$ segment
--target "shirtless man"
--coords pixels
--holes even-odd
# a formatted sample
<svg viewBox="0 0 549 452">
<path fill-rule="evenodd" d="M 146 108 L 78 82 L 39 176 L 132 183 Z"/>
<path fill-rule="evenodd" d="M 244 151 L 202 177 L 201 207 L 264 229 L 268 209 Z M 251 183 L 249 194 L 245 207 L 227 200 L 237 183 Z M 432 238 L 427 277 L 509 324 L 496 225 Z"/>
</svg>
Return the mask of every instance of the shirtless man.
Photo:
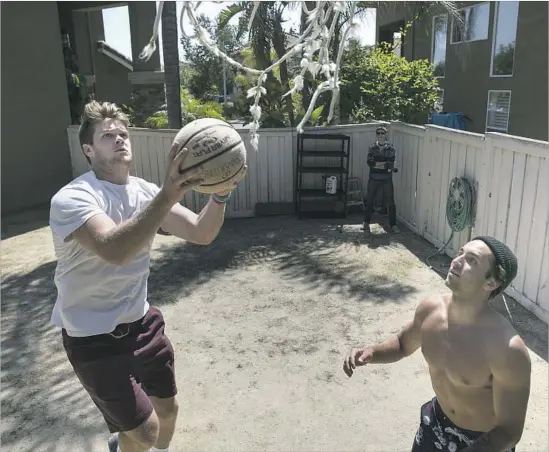
<svg viewBox="0 0 549 452">
<path fill-rule="evenodd" d="M 428 297 L 419 303 L 413 319 L 395 336 L 380 344 L 364 348 L 353 348 L 345 358 L 343 369 L 350 378 L 356 367 L 376 363 L 393 363 L 412 354 L 420 348 L 428 364 L 433 389 L 436 396 L 421 407 L 420 423 L 411 452 L 457 451 L 468 452 L 512 452 L 522 436 L 530 390 L 531 363 L 527 347 L 508 321 L 489 306 L 489 300 L 502 292 L 516 276 L 518 262 L 508 247 L 492 237 L 477 237 L 463 247 L 452 262 L 446 281 L 452 295 Z"/>
</svg>

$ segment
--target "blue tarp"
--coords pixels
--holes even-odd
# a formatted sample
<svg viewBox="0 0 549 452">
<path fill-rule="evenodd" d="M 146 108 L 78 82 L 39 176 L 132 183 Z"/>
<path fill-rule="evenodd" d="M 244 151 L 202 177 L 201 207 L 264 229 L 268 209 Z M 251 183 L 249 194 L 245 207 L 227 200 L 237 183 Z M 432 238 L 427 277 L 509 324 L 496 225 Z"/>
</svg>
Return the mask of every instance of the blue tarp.
<svg viewBox="0 0 549 452">
<path fill-rule="evenodd" d="M 465 115 L 461 113 L 441 113 L 437 114 L 431 114 L 431 124 L 449 128 L 462 130 L 466 130 L 466 122 Z"/>
</svg>

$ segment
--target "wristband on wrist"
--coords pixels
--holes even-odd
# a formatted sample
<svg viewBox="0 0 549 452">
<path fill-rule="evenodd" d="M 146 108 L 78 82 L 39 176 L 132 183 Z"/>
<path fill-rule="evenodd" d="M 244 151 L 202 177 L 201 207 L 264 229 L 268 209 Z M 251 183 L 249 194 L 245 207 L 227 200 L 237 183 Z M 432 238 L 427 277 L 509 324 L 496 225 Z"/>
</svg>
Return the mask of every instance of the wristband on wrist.
<svg viewBox="0 0 549 452">
<path fill-rule="evenodd" d="M 230 198 L 232 194 L 232 191 L 226 195 L 222 196 L 215 193 L 212 194 L 212 200 L 218 204 L 226 204 Z"/>
</svg>

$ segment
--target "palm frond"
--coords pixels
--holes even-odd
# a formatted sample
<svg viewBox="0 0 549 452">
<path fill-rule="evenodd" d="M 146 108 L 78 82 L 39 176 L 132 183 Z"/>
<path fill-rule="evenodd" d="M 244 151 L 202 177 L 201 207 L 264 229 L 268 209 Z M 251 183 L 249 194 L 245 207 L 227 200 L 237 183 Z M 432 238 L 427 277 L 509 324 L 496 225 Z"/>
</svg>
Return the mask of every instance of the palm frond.
<svg viewBox="0 0 549 452">
<path fill-rule="evenodd" d="M 233 4 L 229 6 L 220 12 L 218 16 L 218 29 L 222 29 L 226 27 L 229 22 L 235 17 L 245 11 L 247 7 L 244 1 L 239 3 Z"/>
<path fill-rule="evenodd" d="M 446 12 L 451 16 L 458 19 L 462 16 L 459 15 L 457 2 L 445 0 L 440 0 L 438 1 L 399 1 L 357 2 L 357 8 L 375 8 L 382 14 L 393 13 L 397 11 L 403 12 L 408 17 L 416 19 L 438 10 Z"/>
</svg>

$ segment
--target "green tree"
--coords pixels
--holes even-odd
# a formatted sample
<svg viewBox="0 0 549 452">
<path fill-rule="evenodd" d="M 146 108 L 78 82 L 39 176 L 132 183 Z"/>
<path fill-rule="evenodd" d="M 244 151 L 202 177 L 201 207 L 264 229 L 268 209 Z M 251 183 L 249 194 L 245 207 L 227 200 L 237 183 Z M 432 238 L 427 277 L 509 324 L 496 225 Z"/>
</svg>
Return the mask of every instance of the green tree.
<svg viewBox="0 0 549 452">
<path fill-rule="evenodd" d="M 225 68 L 226 87 L 229 94 L 234 88 L 237 71 L 234 67 L 228 65 L 224 66 L 223 61 L 203 46 L 186 38 L 181 38 L 181 43 L 184 53 L 185 60 L 182 72 L 182 86 L 187 87 L 194 97 L 201 99 L 216 99 L 223 91 L 223 72 Z M 237 29 L 233 26 L 228 26 L 220 30 L 213 21 L 203 14 L 197 18 L 202 27 L 207 31 L 218 47 L 222 48 L 225 53 L 237 60 L 243 46 L 241 39 L 237 34 Z"/>
<path fill-rule="evenodd" d="M 238 35 L 242 36 L 249 31 L 249 47 L 253 53 L 255 68 L 261 70 L 271 66 L 275 59 L 280 59 L 287 53 L 287 35 L 282 26 L 284 22 L 283 15 L 285 10 L 293 2 L 281 1 L 262 2 L 257 5 L 252 2 L 243 1 L 232 4 L 220 13 L 218 27 L 224 30 L 232 18 L 239 17 Z M 288 61 L 283 61 L 279 67 L 278 78 L 270 72 L 267 76 L 266 88 L 275 90 L 280 96 L 290 90 L 290 80 L 291 76 Z M 288 95 L 283 101 L 287 122 L 291 125 L 295 123 L 293 101 Z M 276 119 L 272 117 L 275 111 L 271 111 L 270 120 L 276 122 L 283 119 L 278 110 L 276 110 Z M 248 24 L 255 10 L 254 18 L 248 31 Z"/>
<path fill-rule="evenodd" d="M 266 89 L 266 93 L 260 100 L 260 105 L 262 110 L 261 121 L 262 127 L 284 127 L 292 125 L 287 111 L 287 102 L 281 98 L 285 92 L 280 82 L 280 69 L 276 67 L 263 85 Z M 236 83 L 244 94 L 238 97 L 236 108 L 240 117 L 247 121 L 251 122 L 252 118 L 250 112 L 250 108 L 253 103 L 253 98 L 247 98 L 246 94 L 249 88 L 255 86 L 256 79 L 245 74 L 239 74 L 236 79 Z M 255 58 L 255 54 L 251 48 L 246 48 L 242 53 L 242 59 L 244 64 L 248 67 L 257 68 L 258 64 Z M 294 112 L 292 103 L 292 113 Z M 274 50 L 271 56 L 274 56 Z"/>
<path fill-rule="evenodd" d="M 345 2 L 345 9 L 338 15 L 336 23 L 334 25 L 334 32 L 329 50 L 331 60 L 335 62 L 338 55 L 344 30 L 350 24 L 351 18 L 351 2 Z M 306 111 L 318 83 L 318 78 L 315 82 L 309 72 L 305 74 L 302 102 L 302 106 Z M 360 20 L 366 17 L 368 9 L 373 8 L 378 2 L 355 2 L 355 11 L 354 18 Z M 332 92 L 328 92 L 322 94 L 319 98 L 319 104 L 325 105 L 326 118 L 328 115 L 332 97 Z M 294 5 L 298 5 L 301 10 L 301 23 L 300 32 L 303 33 L 308 26 L 306 13 L 300 2 L 295 2 Z M 335 106 L 332 124 L 339 124 L 340 120 L 341 94 L 337 100 Z M 310 11 L 316 7 L 316 2 L 305 1 L 306 11 Z M 331 27 L 334 16 L 327 22 L 327 28 Z M 324 7 L 326 11 L 331 5 L 325 3 Z"/>
<path fill-rule="evenodd" d="M 343 118 L 348 118 L 354 108 L 362 95 L 362 84 L 364 75 L 366 71 L 364 69 L 365 63 L 369 57 L 373 49 L 371 46 L 362 46 L 359 41 L 351 40 L 348 48 L 345 52 L 342 59 L 341 74 L 340 73 L 341 81 L 340 102 L 341 114 Z"/>
<path fill-rule="evenodd" d="M 194 98 L 187 89 L 181 88 L 180 92 L 182 116 L 181 121 L 183 126 L 197 119 L 206 118 L 224 119 L 222 111 L 222 107 L 219 103 L 212 101 L 206 101 Z M 168 113 L 165 105 L 164 108 L 156 112 L 146 119 L 145 125 L 151 128 L 160 129 L 171 128 L 168 119 Z"/>
<path fill-rule="evenodd" d="M 341 71 L 342 85 L 342 97 L 345 101 L 342 106 L 342 115 L 348 115 L 352 122 L 360 122 L 376 120 L 392 121 L 396 120 L 411 123 L 426 123 L 427 116 L 433 109 L 437 100 L 438 82 L 434 75 L 432 64 L 427 60 L 408 61 L 402 57 L 398 57 L 394 54 L 392 46 L 385 44 L 380 45 L 374 50 L 370 52 L 359 45 L 355 44 L 345 53 Z"/>
</svg>

